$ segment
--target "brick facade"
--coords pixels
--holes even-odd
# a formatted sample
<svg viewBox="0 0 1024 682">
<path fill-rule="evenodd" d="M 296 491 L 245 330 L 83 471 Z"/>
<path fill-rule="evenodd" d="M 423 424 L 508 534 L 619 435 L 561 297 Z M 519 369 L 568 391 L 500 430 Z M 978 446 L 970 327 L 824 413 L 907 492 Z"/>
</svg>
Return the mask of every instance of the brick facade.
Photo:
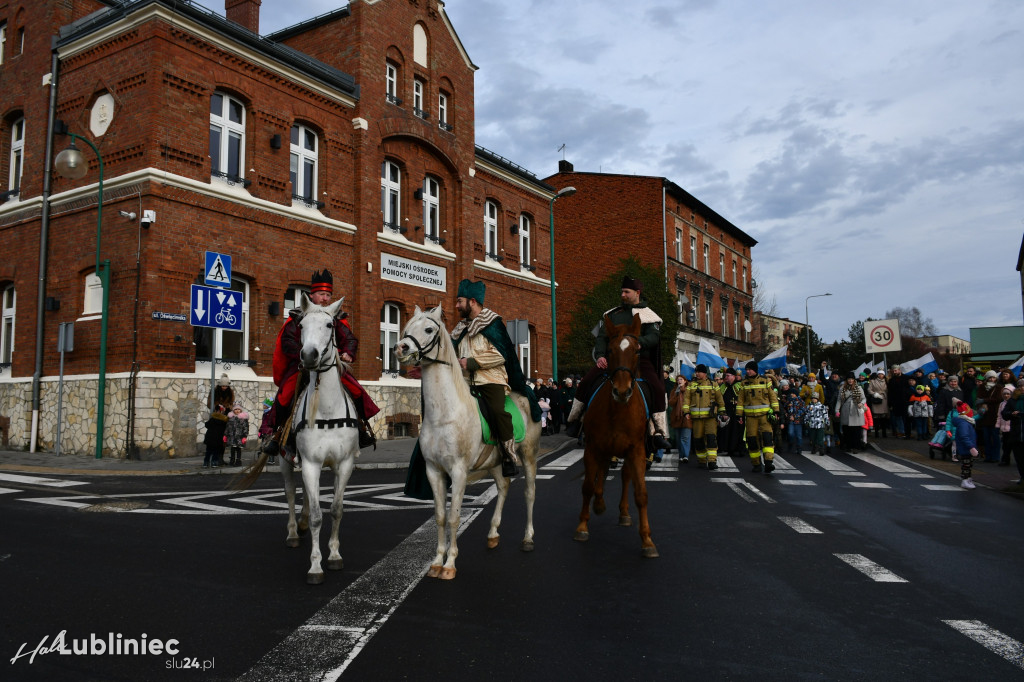
<svg viewBox="0 0 1024 682">
<path fill-rule="evenodd" d="M 121 5 L 100 0 L 42 0 L 22 5 L 0 1 L 0 22 L 7 21 L 8 39 L 0 76 L 0 178 L 9 177 L 13 123 L 24 117 L 26 137 L 20 192 L 0 205 L 0 288 L 13 285 L 18 295 L 11 366 L 0 368 L 0 400 L 7 382 L 20 397 L 36 366 L 36 302 L 50 88 L 38 86 L 51 69 L 51 37 L 59 33 L 55 118 L 96 145 L 104 161 L 101 259 L 111 260 L 107 379 L 183 378 L 190 394 L 170 398 L 205 406 L 201 385 L 210 381 L 210 333 L 155 314 L 190 315 L 190 284 L 202 283 L 204 250 L 232 255 L 232 277 L 245 292 L 244 333 L 226 336 L 219 357 L 228 361 L 231 378 L 261 388 L 252 399 L 274 394 L 269 378 L 275 337 L 286 316 L 288 289 L 308 286 L 311 271 L 329 267 L 361 344 L 353 372 L 382 396 L 397 386 L 416 391 L 419 384 L 384 369 L 387 351 L 379 346 L 384 305 L 395 306 L 404 325 L 415 307 L 445 306 L 452 324 L 456 288 L 463 277 L 488 282 L 487 305 L 507 319 L 526 318 L 531 331 L 530 375 L 550 373 L 550 358 L 535 351 L 551 340 L 547 208 L 553 189 L 524 169 L 475 145 L 474 74 L 476 70 L 436 0 L 361 0 L 263 39 L 250 29 L 258 27 L 259 0 L 226 0 L 229 21 L 199 7 L 162 0 Z M 90 167 L 83 180 L 67 180 L 52 172 L 45 295 L 60 303 L 43 315 L 42 377 L 58 374 L 57 324 L 75 322 L 75 351 L 66 355 L 64 374 L 95 386 L 100 329 L 97 311 L 86 310 L 87 276 L 95 270 L 99 165 L 93 151 L 78 143 Z M 211 105 L 217 95 L 237 101 L 244 110 L 240 164 L 236 175 L 217 177 L 211 155 Z M 141 408 L 112 390 L 107 399 L 107 426 L 120 425 L 103 446 L 117 457 L 125 453 L 129 429 L 140 449 L 168 454 L 192 449 L 162 433 L 147 436 L 133 419 Z M 316 194 L 295 200 L 289 175 L 292 125 L 307 128 L 316 138 Z M 382 256 L 444 269 L 444 290 L 383 278 Z M 400 170 L 399 221 L 387 226 L 382 215 L 382 166 L 386 161 Z M 439 184 L 439 239 L 427 239 L 421 191 L 428 176 Z M 482 215 L 488 200 L 500 207 L 497 235 L 500 261 L 486 256 Z M 21 398 L 3 401 L 6 410 L 16 412 L 10 438 L 17 447 L 29 441 L 27 407 Z M 520 266 L 519 239 L 509 228 L 525 214 L 532 223 L 531 270 Z M 11 29 L 26 27 L 25 54 L 12 54 Z M 387 98 L 386 64 L 397 67 L 397 98 Z M 94 131 L 104 95 L 113 97 L 105 129 Z M 197 439 L 198 413 L 178 420 L 192 424 L 179 439 Z M 423 85 L 423 110 L 413 111 L 413 80 Z M 383 413 L 375 426 L 382 436 L 396 420 Z M 446 125 L 438 120 L 438 96 L 446 96 Z M 145 227 L 137 217 L 154 210 L 156 222 Z M 54 153 L 68 145 L 68 136 L 53 138 Z M 40 443 L 52 443 L 53 434 L 39 432 Z M 64 449 L 89 450 L 77 441 Z M 73 23 L 105 7 L 87 22 Z"/>
<path fill-rule="evenodd" d="M 746 333 L 743 323 L 752 319 L 752 247 L 758 242 L 674 183 L 662 177 L 576 172 L 570 163 L 561 162 L 560 172 L 544 180 L 555 188 L 576 187 L 577 193 L 557 199 L 554 207 L 558 324 L 560 343 L 568 333 L 575 304 L 627 255 L 634 255 L 647 265 L 665 270 L 669 291 L 679 299 L 681 329 L 672 366 L 677 368 L 683 351 L 694 357 L 701 338 L 708 338 L 718 345 L 722 357 L 748 359 L 754 355 L 753 336 Z M 694 240 L 696 262 L 691 258 L 690 241 Z M 712 304 L 710 320 L 706 313 L 706 303 Z M 692 323 L 686 315 L 691 308 L 695 314 Z M 704 260 L 704 246 L 708 248 L 707 267 Z M 736 277 L 733 281 L 733 262 L 736 267 Z"/>
</svg>

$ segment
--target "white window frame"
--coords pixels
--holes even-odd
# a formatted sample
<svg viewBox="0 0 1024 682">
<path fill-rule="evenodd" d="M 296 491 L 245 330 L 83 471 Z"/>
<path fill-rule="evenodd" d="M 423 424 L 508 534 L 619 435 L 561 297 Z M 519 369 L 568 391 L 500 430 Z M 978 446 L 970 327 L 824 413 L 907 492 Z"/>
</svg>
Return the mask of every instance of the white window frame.
<svg viewBox="0 0 1024 682">
<path fill-rule="evenodd" d="M 732 284 L 735 288 L 737 285 L 737 263 L 735 259 L 732 262 Z"/>
<path fill-rule="evenodd" d="M 720 279 L 725 283 L 725 261 L 724 254 L 720 254 L 719 262 L 720 268 Z"/>
<path fill-rule="evenodd" d="M 451 130 L 451 126 L 448 121 L 449 98 L 447 94 L 439 91 L 438 98 L 438 117 L 439 127 L 443 128 L 447 130 Z"/>
<path fill-rule="evenodd" d="M 301 124 L 293 124 L 290 133 L 290 178 L 292 186 L 292 197 L 294 202 L 316 205 L 318 188 L 318 136 L 315 131 Z M 299 172 L 304 171 L 311 170 L 311 173 Z M 312 148 L 308 147 L 311 141 Z M 307 183 L 312 186 L 307 187 Z"/>
<path fill-rule="evenodd" d="M 695 271 L 697 268 L 697 240 L 696 236 L 690 236 L 690 243 L 691 266 Z"/>
<path fill-rule="evenodd" d="M 226 93 L 218 91 L 211 96 L 210 129 L 211 135 L 210 142 L 211 172 L 213 176 L 232 184 L 244 180 L 245 156 L 246 107 L 240 100 Z M 232 103 L 236 104 L 241 113 L 240 122 L 231 119 Z M 232 173 L 232 151 L 237 151 L 236 172 Z M 213 137 L 215 130 L 219 135 L 215 158 Z M 214 112 L 215 101 L 219 96 L 221 104 L 219 113 Z"/>
<path fill-rule="evenodd" d="M 691 302 L 692 309 L 694 312 L 694 321 L 693 325 L 696 330 L 702 327 L 700 319 L 701 313 L 700 303 L 699 296 L 693 295 Z"/>
<path fill-rule="evenodd" d="M 0 363 L 7 364 L 12 362 L 14 348 L 16 312 L 16 291 L 13 283 L 5 286 L 0 294 L 0 326 Z"/>
<path fill-rule="evenodd" d="M 423 218 L 425 237 L 437 243 L 439 242 L 441 229 L 440 224 L 440 182 L 436 177 L 428 175 L 424 178 L 423 193 Z"/>
<path fill-rule="evenodd" d="M 529 268 L 531 264 L 531 220 L 529 216 L 525 214 L 521 214 L 519 220 L 519 239 L 520 269 L 524 270 Z"/>
<path fill-rule="evenodd" d="M 722 336 L 727 336 L 728 327 L 727 324 L 727 304 L 723 304 L 721 307 L 721 330 L 720 332 Z"/>
<path fill-rule="evenodd" d="M 518 356 L 520 365 L 524 376 L 529 377 L 530 375 L 531 349 L 530 336 L 528 332 L 526 341 L 524 343 L 518 344 Z"/>
<path fill-rule="evenodd" d="M 401 309 L 396 303 L 386 302 L 382 307 L 380 313 L 380 326 L 379 357 L 382 362 L 382 373 L 398 372 L 399 364 L 392 351 L 398 340 L 401 328 Z M 390 321 L 393 316 L 394 322 Z"/>
<path fill-rule="evenodd" d="M 425 82 L 419 78 L 414 78 L 413 93 L 413 110 L 414 114 L 422 118 L 426 118 L 426 113 L 423 108 L 424 100 Z"/>
<path fill-rule="evenodd" d="M 398 69 L 396 65 L 389 62 L 386 65 L 386 99 L 395 104 L 399 103 L 397 91 L 398 87 Z"/>
<path fill-rule="evenodd" d="M 682 262 L 682 249 L 683 233 L 682 229 L 675 229 L 676 237 L 675 242 L 675 252 L 676 260 Z"/>
<path fill-rule="evenodd" d="M 734 310 L 733 319 L 733 332 L 732 336 L 735 338 L 740 338 L 740 322 L 739 320 L 740 314 L 738 310 Z"/>
<path fill-rule="evenodd" d="M 704 273 L 710 275 L 710 249 L 709 244 L 705 243 L 703 246 L 703 255 Z"/>
<path fill-rule="evenodd" d="M 284 309 L 286 313 L 291 310 L 300 308 L 301 304 L 301 293 L 305 292 L 308 297 L 312 291 L 307 287 L 290 287 L 286 292 L 284 303 Z"/>
<path fill-rule="evenodd" d="M 84 293 L 82 318 L 99 317 L 102 313 L 102 308 L 103 288 L 101 279 L 94 270 L 86 275 L 84 285 Z"/>
<path fill-rule="evenodd" d="M 710 299 L 705 301 L 705 312 L 706 328 L 708 332 L 713 332 L 712 302 Z"/>
<path fill-rule="evenodd" d="M 21 181 L 23 173 L 24 163 L 25 125 L 25 118 L 21 117 L 13 123 L 11 130 L 11 146 L 9 171 L 8 190 L 20 190 Z"/>
<path fill-rule="evenodd" d="M 401 212 L 401 169 L 394 161 L 386 160 L 382 162 L 381 181 L 381 205 L 383 226 L 397 232 L 400 228 Z"/>
<path fill-rule="evenodd" d="M 7 36 L 7 22 L 0 22 L 0 66 L 4 63 L 5 59 Z"/>
<path fill-rule="evenodd" d="M 747 285 L 747 268 L 744 264 L 742 267 L 742 290 L 746 292 L 748 290 Z"/>
<path fill-rule="evenodd" d="M 748 332 L 745 325 L 743 328 L 744 336 L 743 334 L 744 341 L 745 341 L 749 342 L 749 338 L 750 334 L 749 330 Z M 746 315 L 744 315 L 744 320 L 742 321 L 746 322 Z"/>
<path fill-rule="evenodd" d="M 495 259 L 498 255 L 498 219 L 499 211 L 498 206 L 494 201 L 488 200 L 485 202 L 484 223 L 484 243 L 485 259 Z"/>
</svg>

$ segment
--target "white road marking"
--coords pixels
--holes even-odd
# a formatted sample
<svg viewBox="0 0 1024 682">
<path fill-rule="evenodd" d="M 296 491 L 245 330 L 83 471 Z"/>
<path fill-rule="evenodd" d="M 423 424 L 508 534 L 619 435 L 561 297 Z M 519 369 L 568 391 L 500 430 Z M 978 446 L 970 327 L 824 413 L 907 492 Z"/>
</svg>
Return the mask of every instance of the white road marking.
<svg viewBox="0 0 1024 682">
<path fill-rule="evenodd" d="M 24 491 L 20 489 L 0 488 L 0 494 L 9 493 L 11 493 L 24 492 Z"/>
<path fill-rule="evenodd" d="M 977 620 L 943 620 L 943 622 L 993 652 L 1020 668 L 1024 669 L 1024 645 L 1001 632 L 992 628 Z"/>
<path fill-rule="evenodd" d="M 719 455 L 716 460 L 718 467 L 717 472 L 738 472 L 739 470 L 737 465 L 732 457 Z"/>
<path fill-rule="evenodd" d="M 864 462 L 877 467 L 887 472 L 891 473 L 904 477 L 930 477 L 930 476 L 910 467 L 890 460 L 871 453 L 854 453 L 852 456 Z"/>
<path fill-rule="evenodd" d="M 851 487 L 862 488 L 885 489 L 892 489 L 889 485 L 879 482 L 857 481 L 850 481 L 849 484 Z"/>
<path fill-rule="evenodd" d="M 81 481 L 75 481 L 61 480 L 43 477 L 30 476 L 8 473 L 0 473 L 0 481 L 6 481 L 14 483 L 20 483 L 37 485 L 49 487 L 69 487 L 87 485 L 89 482 Z"/>
<path fill-rule="evenodd" d="M 937 484 L 924 484 L 921 486 L 928 490 L 937 491 L 954 491 L 958 492 L 963 490 L 959 485 Z"/>
<path fill-rule="evenodd" d="M 907 581 L 863 556 L 859 554 L 846 554 L 836 553 L 834 555 L 876 582 L 906 583 Z"/>
<path fill-rule="evenodd" d="M 848 476 L 864 476 L 863 472 L 859 472 L 852 468 L 827 455 L 820 455 L 818 456 L 808 457 L 807 461 L 811 462 L 821 467 L 833 475 Z"/>
<path fill-rule="evenodd" d="M 80 498 L 61 498 L 56 497 L 52 498 L 21 498 L 24 501 L 48 504 L 59 506 L 64 506 L 74 508 L 82 508 L 92 506 L 92 503 L 84 503 L 72 501 L 74 499 L 82 499 Z"/>
<path fill-rule="evenodd" d="M 563 470 L 567 469 L 583 458 L 584 453 L 584 449 L 574 449 L 540 468 L 543 470 Z"/>
<path fill-rule="evenodd" d="M 798 475 L 802 473 L 792 465 L 777 454 L 775 454 L 773 460 L 772 460 L 776 467 L 774 474 L 794 474 Z"/>
<path fill-rule="evenodd" d="M 672 476 L 645 476 L 645 482 L 671 482 L 678 481 L 678 477 Z"/>
<path fill-rule="evenodd" d="M 798 533 L 805 534 L 822 534 L 822 531 L 814 527 L 802 520 L 796 517 L 784 517 L 780 516 L 779 519 Z"/>
<path fill-rule="evenodd" d="M 778 482 L 784 485 L 794 485 L 809 486 L 813 486 L 818 485 L 814 481 L 803 479 L 783 479 Z"/>
<path fill-rule="evenodd" d="M 774 499 L 764 493 L 751 483 L 742 478 L 712 478 L 711 481 L 725 483 L 742 498 L 749 502 L 756 502 L 756 500 L 745 492 L 741 487 L 745 488 L 764 501 L 770 503 L 775 503 Z"/>
<path fill-rule="evenodd" d="M 238 679 L 254 682 L 290 679 L 337 680 L 425 575 L 436 549 L 437 533 L 435 522 L 431 517 L 385 557 L 368 570 Z M 464 510 L 457 534 L 461 534 L 483 509 Z"/>
</svg>

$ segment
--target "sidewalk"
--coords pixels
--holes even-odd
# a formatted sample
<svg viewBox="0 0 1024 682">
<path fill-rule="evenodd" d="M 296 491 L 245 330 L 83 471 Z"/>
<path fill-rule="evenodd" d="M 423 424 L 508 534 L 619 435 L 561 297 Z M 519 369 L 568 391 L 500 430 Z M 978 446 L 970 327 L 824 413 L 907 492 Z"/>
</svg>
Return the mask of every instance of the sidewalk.
<svg viewBox="0 0 1024 682">
<path fill-rule="evenodd" d="M 914 439 L 878 438 L 869 437 L 869 444 L 884 452 L 934 469 L 950 475 L 959 481 L 961 468 L 960 462 L 953 462 L 947 457 L 943 461 L 937 453 L 935 459 L 930 458 L 928 442 Z M 977 458 L 973 463 L 972 477 L 976 484 L 983 486 L 1024 499 L 1024 486 L 1014 483 L 1020 477 L 1014 462 L 1007 466 L 999 466 L 995 463 L 987 463 Z"/>
<path fill-rule="evenodd" d="M 236 466 L 203 469 L 203 456 L 183 458 L 144 460 L 130 460 L 107 456 L 98 460 L 94 456 L 70 455 L 57 456 L 52 452 L 41 452 L 33 453 L 11 450 L 0 450 L 0 472 L 11 472 L 31 474 L 72 475 L 138 475 L 151 476 L 193 474 L 200 475 L 235 475 L 243 468 Z M 356 463 L 356 469 L 397 468 L 406 469 L 410 460 L 415 440 L 410 438 L 378 441 L 376 449 L 370 448 L 361 450 Z M 553 451 L 567 447 L 575 441 L 563 435 L 541 437 L 540 452 L 542 456 Z M 245 450 L 242 457 L 244 466 L 254 461 L 256 455 L 254 450 Z M 275 465 L 267 468 L 273 471 L 279 468 Z"/>
</svg>

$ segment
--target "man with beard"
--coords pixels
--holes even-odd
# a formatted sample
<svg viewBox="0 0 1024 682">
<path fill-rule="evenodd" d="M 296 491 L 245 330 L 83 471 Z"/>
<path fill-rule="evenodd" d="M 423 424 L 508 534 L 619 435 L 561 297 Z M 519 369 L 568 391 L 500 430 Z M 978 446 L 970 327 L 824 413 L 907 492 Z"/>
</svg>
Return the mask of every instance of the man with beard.
<svg viewBox="0 0 1024 682">
<path fill-rule="evenodd" d="M 483 305 L 486 287 L 484 283 L 465 279 L 460 282 L 457 293 L 456 308 L 461 318 L 452 331 L 451 336 L 464 374 L 474 394 L 478 395 L 490 413 L 489 421 L 503 450 L 503 475 L 510 477 L 517 473 L 515 466 L 519 463 L 513 431 L 512 417 L 505 409 L 505 397 L 514 390 L 528 397 L 535 422 L 540 420 L 540 411 L 535 394 L 527 385 L 514 351 L 514 347 L 501 317 Z"/>
</svg>

